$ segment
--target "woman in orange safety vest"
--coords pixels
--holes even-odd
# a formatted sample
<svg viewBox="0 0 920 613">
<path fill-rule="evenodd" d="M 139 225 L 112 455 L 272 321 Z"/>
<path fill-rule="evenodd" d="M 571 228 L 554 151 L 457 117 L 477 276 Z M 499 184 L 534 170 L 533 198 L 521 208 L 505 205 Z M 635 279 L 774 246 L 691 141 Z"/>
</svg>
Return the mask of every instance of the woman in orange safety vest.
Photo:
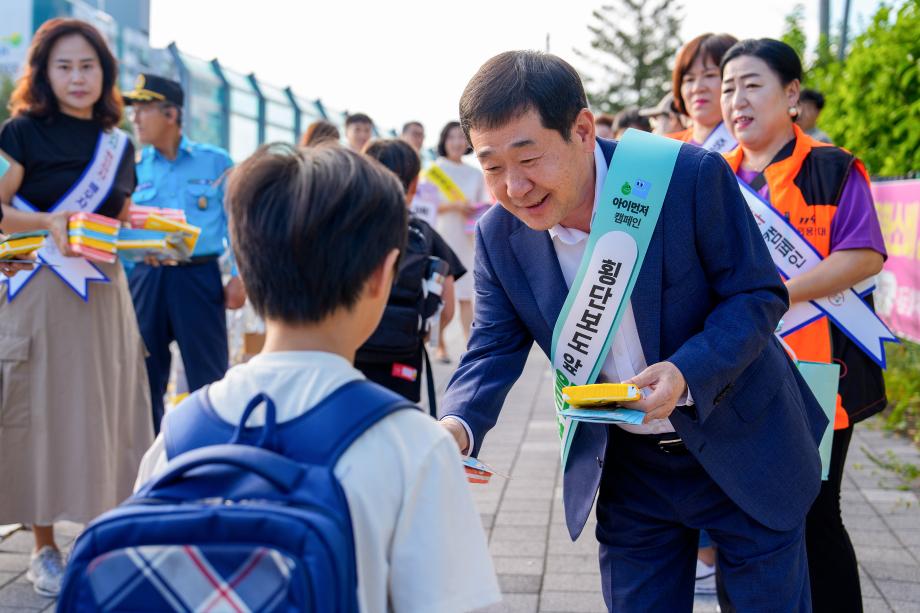
<svg viewBox="0 0 920 613">
<path fill-rule="evenodd" d="M 738 177 L 772 205 L 824 258 L 812 269 L 787 280 L 790 304 L 838 295 L 879 272 L 887 255 L 869 187 L 869 178 L 863 164 L 847 151 L 812 139 L 795 125 L 802 69 L 797 53 L 785 43 L 770 39 L 744 40 L 727 51 L 722 61 L 721 114 L 740 146 L 725 156 Z M 840 515 L 840 487 L 853 424 L 883 409 L 887 401 L 880 367 L 854 342 L 824 316 L 784 338 L 799 360 L 841 364 L 841 374 L 829 474 L 806 520 L 806 540 L 814 611 L 862 611 L 856 556 Z"/>
<path fill-rule="evenodd" d="M 696 37 L 684 45 L 677 54 L 672 76 L 672 91 L 674 98 L 674 105 L 678 112 L 690 118 L 690 127 L 684 130 L 668 134 L 669 137 L 717 151 L 727 151 L 734 147 L 734 139 L 712 138 L 722 122 L 720 103 L 721 82 L 720 63 L 725 52 L 738 40 L 729 34 L 716 34 L 708 33 Z"/>
</svg>

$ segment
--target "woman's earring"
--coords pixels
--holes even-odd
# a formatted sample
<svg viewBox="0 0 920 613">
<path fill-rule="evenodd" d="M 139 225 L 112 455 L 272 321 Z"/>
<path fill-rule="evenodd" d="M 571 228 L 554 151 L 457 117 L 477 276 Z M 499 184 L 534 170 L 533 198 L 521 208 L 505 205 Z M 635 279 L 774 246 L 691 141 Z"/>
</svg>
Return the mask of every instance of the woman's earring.
<svg viewBox="0 0 920 613">
<path fill-rule="evenodd" d="M 790 106 L 788 109 L 788 113 L 790 117 L 795 118 L 798 114 L 798 110 L 796 106 Z"/>
</svg>

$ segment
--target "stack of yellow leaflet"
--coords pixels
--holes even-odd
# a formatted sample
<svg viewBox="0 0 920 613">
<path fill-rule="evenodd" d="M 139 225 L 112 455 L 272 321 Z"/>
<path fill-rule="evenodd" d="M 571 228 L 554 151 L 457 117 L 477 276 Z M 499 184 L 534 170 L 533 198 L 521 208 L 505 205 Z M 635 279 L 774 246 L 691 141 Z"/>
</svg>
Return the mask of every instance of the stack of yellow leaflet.
<svg viewBox="0 0 920 613">
<path fill-rule="evenodd" d="M 640 391 L 635 385 L 620 383 L 602 383 L 597 384 L 570 386 L 562 388 L 563 399 L 570 405 L 574 407 L 590 409 L 595 408 L 606 408 L 624 402 L 636 401 L 642 397 Z"/>
<path fill-rule="evenodd" d="M 148 256 L 163 258 L 167 249 L 166 233 L 158 231 L 132 228 L 122 228 L 119 233 L 117 243 L 119 253 L 124 259 L 132 261 L 142 261 Z"/>
<path fill-rule="evenodd" d="M 192 257 L 201 229 L 187 223 L 185 213 L 180 209 L 164 208 L 152 206 L 132 205 L 129 210 L 130 227 L 122 229 L 118 237 L 118 250 L 125 260 L 140 261 L 152 257 L 162 261 L 187 261 Z"/>
<path fill-rule="evenodd" d="M 43 246 L 47 233 L 44 231 L 35 231 L 15 234 L 10 235 L 0 242 L 0 260 L 14 259 L 18 256 L 29 254 L 37 250 Z"/>
<path fill-rule="evenodd" d="M 190 258 L 195 248 L 201 229 L 195 226 L 174 219 L 170 219 L 157 214 L 150 214 L 144 225 L 144 229 L 161 231 L 167 233 L 166 239 L 169 249 L 175 252 L 176 259 L 186 259 Z"/>
<path fill-rule="evenodd" d="M 89 259 L 101 262 L 112 263 L 116 260 L 117 242 L 120 225 L 118 220 L 91 213 L 79 213 L 69 217 L 68 230 L 70 246 L 73 251 Z"/>
</svg>

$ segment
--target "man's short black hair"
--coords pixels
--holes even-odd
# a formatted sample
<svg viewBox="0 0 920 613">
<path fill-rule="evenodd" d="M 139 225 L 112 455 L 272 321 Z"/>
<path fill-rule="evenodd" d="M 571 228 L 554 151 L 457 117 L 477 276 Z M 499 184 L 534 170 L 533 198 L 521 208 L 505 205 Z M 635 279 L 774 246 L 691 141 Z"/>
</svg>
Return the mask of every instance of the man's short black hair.
<svg viewBox="0 0 920 613">
<path fill-rule="evenodd" d="M 819 91 L 812 89 L 802 89 L 799 98 L 799 102 L 811 102 L 819 111 L 823 110 L 825 103 L 825 97 Z"/>
<path fill-rule="evenodd" d="M 401 134 L 404 135 L 407 133 L 410 128 L 416 126 L 424 130 L 424 126 L 420 121 L 412 120 L 407 122 L 403 125 Z"/>
<path fill-rule="evenodd" d="M 358 123 L 365 123 L 371 126 L 375 125 L 372 120 L 367 114 L 361 113 L 348 114 L 345 120 L 345 127 Z"/>
<path fill-rule="evenodd" d="M 183 119 L 183 108 L 174 104 L 167 102 L 161 103 L 160 107 L 162 111 L 173 110 L 175 113 L 175 120 L 178 127 L 181 128 Z"/>
<path fill-rule="evenodd" d="M 372 159 L 336 146 L 298 149 L 291 145 L 269 144 L 261 147 L 231 173 L 226 195 L 234 253 L 249 297 L 257 313 L 264 318 L 299 324 L 320 322 L 340 308 L 350 308 L 355 305 L 369 277 L 392 250 L 404 248 L 407 230 L 407 210 L 401 186 L 392 173 Z"/>
<path fill-rule="evenodd" d="M 571 129 L 579 113 L 588 106 L 584 88 L 577 71 L 569 64 L 555 55 L 536 51 L 508 51 L 491 58 L 480 68 L 467 85 L 460 99 L 460 122 L 468 138 L 471 129 L 499 127 L 533 109 L 539 113 L 542 125 L 546 128 L 558 131 L 567 142 L 571 136 Z"/>
<path fill-rule="evenodd" d="M 412 183 L 419 175 L 421 168 L 420 158 L 414 149 L 407 143 L 400 139 L 378 139 L 371 142 L 365 147 L 363 153 L 368 156 L 375 159 L 396 175 L 407 194 Z"/>
<path fill-rule="evenodd" d="M 614 124 L 614 117 L 606 113 L 602 113 L 595 116 L 595 125 L 603 125 L 608 127 L 612 129 Z"/>
<path fill-rule="evenodd" d="M 633 128 L 648 132 L 652 131 L 648 118 L 641 115 L 639 108 L 628 108 L 618 112 L 614 118 L 614 130 L 624 130 L 628 128 Z"/>
</svg>

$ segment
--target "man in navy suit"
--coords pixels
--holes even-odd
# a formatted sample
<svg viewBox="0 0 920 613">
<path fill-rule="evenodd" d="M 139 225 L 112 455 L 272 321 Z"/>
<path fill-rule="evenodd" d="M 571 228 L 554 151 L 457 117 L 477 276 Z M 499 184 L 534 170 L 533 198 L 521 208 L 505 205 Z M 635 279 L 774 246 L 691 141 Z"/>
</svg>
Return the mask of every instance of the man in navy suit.
<svg viewBox="0 0 920 613">
<path fill-rule="evenodd" d="M 684 144 L 677 157 L 669 188 L 632 296 L 602 367 L 599 381 L 630 381 L 646 391 L 644 398 L 631 406 L 647 413 L 642 426 L 579 424 L 566 464 L 563 493 L 568 528 L 573 541 L 581 533 L 596 496 L 602 589 L 610 611 L 692 611 L 698 530 L 706 529 L 719 547 L 721 572 L 732 603 L 741 611 L 807 611 L 811 607 L 803 532 L 805 514 L 819 490 L 821 467 L 816 445 L 828 420 L 772 333 L 788 306 L 788 296 L 726 162 L 717 154 Z M 549 357 L 554 327 L 585 250 L 592 218 L 616 143 L 597 138 L 580 77 L 559 57 L 530 51 L 503 53 L 484 64 L 468 84 L 460 101 L 461 121 L 498 203 L 477 225 L 474 275 L 476 290 L 475 319 L 467 351 L 447 389 L 442 424 L 453 434 L 462 452 L 477 455 L 485 435 L 497 421 L 506 394 L 519 376 L 534 340 Z"/>
</svg>

